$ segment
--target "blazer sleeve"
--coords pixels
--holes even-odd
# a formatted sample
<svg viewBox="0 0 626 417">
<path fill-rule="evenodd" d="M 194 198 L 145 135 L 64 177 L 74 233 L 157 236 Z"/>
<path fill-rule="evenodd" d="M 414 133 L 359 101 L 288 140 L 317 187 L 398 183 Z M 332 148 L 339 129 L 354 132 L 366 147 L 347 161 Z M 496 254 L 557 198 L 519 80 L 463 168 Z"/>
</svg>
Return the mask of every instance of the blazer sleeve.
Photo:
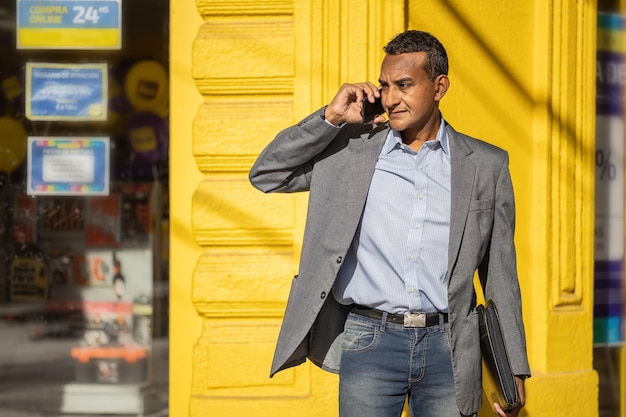
<svg viewBox="0 0 626 417">
<path fill-rule="evenodd" d="M 480 280 L 484 289 L 485 299 L 492 299 L 497 306 L 504 335 L 514 374 L 521 376 L 531 376 L 527 356 L 524 324 L 522 319 L 521 296 L 517 272 L 516 259 L 516 252 L 514 242 L 515 220 L 515 208 L 513 188 L 508 165 L 508 154 L 506 154 L 499 172 L 496 183 L 494 220 L 490 247 L 487 256 L 479 269 Z"/>
<path fill-rule="evenodd" d="M 307 191 L 310 185 L 312 172 L 316 160 L 344 128 L 335 127 L 326 122 L 323 118 L 323 107 L 297 124 L 282 131 L 266 147 L 259 156 L 249 172 L 249 179 L 252 185 L 265 193 L 274 192 L 290 192 Z"/>
</svg>

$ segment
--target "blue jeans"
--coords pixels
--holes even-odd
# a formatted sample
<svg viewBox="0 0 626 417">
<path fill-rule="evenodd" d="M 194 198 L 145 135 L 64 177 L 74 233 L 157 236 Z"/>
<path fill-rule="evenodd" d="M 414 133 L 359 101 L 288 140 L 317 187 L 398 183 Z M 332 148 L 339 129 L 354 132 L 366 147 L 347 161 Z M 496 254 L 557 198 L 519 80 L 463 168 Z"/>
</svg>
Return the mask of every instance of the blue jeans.
<svg viewBox="0 0 626 417">
<path fill-rule="evenodd" d="M 346 321 L 342 354 L 340 367 L 339 406 L 340 417 L 400 417 L 407 397 L 410 411 L 412 417 L 460 417 L 461 414 L 456 403 L 449 337 L 449 323 L 423 328 L 406 328 L 402 325 L 368 318 L 351 313 Z"/>
</svg>

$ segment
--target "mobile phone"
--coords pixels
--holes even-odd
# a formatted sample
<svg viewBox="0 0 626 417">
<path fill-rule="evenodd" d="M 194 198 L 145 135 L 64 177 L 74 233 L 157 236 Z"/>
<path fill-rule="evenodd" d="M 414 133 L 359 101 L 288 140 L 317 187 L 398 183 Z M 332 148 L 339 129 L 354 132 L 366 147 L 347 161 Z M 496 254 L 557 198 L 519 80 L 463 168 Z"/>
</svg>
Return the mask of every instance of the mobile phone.
<svg viewBox="0 0 626 417">
<path fill-rule="evenodd" d="M 370 103 L 366 95 L 362 102 L 362 123 L 365 124 L 371 121 L 378 115 L 385 113 L 385 111 L 382 105 L 382 96 L 376 98 L 375 103 Z"/>
</svg>

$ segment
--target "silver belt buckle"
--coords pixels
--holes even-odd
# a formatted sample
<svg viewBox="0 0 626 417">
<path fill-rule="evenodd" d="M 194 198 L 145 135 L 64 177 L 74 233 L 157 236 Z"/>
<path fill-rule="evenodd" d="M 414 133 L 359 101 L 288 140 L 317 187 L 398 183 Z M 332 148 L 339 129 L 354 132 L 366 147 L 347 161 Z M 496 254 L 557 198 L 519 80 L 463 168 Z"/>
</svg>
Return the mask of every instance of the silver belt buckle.
<svg viewBox="0 0 626 417">
<path fill-rule="evenodd" d="M 408 312 L 404 314 L 404 327 L 411 328 L 421 328 L 426 326 L 426 314 L 424 313 L 412 312 Z"/>
</svg>

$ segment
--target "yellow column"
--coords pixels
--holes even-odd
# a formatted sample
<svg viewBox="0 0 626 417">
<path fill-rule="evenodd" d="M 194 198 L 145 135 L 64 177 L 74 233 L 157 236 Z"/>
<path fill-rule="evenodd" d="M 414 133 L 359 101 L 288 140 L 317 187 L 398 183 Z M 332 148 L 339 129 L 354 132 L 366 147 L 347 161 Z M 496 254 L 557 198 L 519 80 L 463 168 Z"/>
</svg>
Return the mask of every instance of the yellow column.
<svg viewBox="0 0 626 417">
<path fill-rule="evenodd" d="M 170 310 L 169 340 L 170 344 L 170 391 L 169 400 L 170 416 L 175 417 L 189 416 L 189 400 L 191 395 L 192 361 L 192 347 L 199 337 L 202 322 L 190 301 L 191 282 L 194 266 L 202 251 L 196 242 L 192 233 L 191 221 L 191 197 L 202 177 L 194 161 L 191 148 L 192 125 L 193 117 L 201 103 L 202 99 L 191 77 L 191 52 L 192 44 L 202 20 L 192 0 L 176 0 L 170 2 L 170 151 Z"/>
<path fill-rule="evenodd" d="M 534 367 L 537 378 L 529 384 L 530 398 L 537 397 L 537 401 L 529 407 L 537 415 L 546 412 L 553 415 L 598 416 L 597 375 L 593 369 L 593 267 L 595 104 L 595 77 L 597 16 L 594 2 L 556 0 L 548 2 L 535 2 L 535 83 L 533 92 L 534 108 L 533 133 L 535 137 L 533 175 L 536 190 L 531 194 L 535 201 L 545 202 L 546 211 L 534 209 L 532 222 L 541 226 L 539 233 L 530 234 L 531 242 L 537 242 L 530 252 L 533 276 L 529 276 L 532 310 L 526 313 L 530 319 Z M 546 277 L 545 283 L 536 282 L 538 270 Z"/>
<path fill-rule="evenodd" d="M 527 383 L 527 401 L 526 412 L 528 416 L 598 416 L 597 377 L 592 365 L 593 274 L 593 209 L 595 90 L 595 47 L 596 11 L 594 1 L 542 0 L 523 2 L 507 2 L 506 7 L 489 2 L 418 0 L 409 2 L 409 27 L 427 30 L 437 35 L 448 49 L 451 65 L 451 87 L 444 101 L 443 113 L 457 129 L 492 142 L 508 150 L 516 197 L 518 262 L 530 359 L 533 376 Z M 491 411 L 485 406 L 480 415 L 491 416 Z"/>
</svg>

